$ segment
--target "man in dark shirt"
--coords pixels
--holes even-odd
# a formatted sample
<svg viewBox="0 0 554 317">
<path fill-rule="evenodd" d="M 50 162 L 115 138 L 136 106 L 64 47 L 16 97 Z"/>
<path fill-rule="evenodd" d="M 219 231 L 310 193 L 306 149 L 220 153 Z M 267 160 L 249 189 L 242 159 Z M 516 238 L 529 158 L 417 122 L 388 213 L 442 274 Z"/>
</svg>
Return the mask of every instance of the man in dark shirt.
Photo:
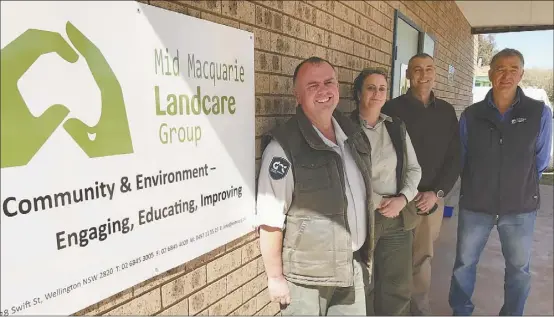
<svg viewBox="0 0 554 317">
<path fill-rule="evenodd" d="M 410 89 L 404 94 L 387 102 L 383 108 L 382 112 L 390 116 L 396 116 L 404 121 L 410 136 L 422 170 L 422 177 L 418 187 L 419 192 L 415 199 L 421 215 L 421 221 L 414 230 L 413 251 L 413 280 L 411 310 L 412 315 L 430 315 L 429 294 L 431 278 L 431 260 L 433 256 L 433 243 L 438 238 L 442 221 L 444 205 L 443 197 L 449 193 L 458 179 L 461 167 L 461 151 L 458 120 L 453 106 L 447 102 L 435 97 L 432 90 L 435 82 L 436 72 L 433 58 L 427 54 L 423 53 L 414 56 L 410 59 L 406 75 L 410 82 Z"/>
</svg>

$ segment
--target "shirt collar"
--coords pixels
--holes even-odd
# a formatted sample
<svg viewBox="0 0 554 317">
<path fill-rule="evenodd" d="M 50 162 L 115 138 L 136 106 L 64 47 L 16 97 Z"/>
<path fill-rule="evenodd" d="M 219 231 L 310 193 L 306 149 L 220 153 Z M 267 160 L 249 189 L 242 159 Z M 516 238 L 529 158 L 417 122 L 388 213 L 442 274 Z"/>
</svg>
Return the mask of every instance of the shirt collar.
<svg viewBox="0 0 554 317">
<path fill-rule="evenodd" d="M 380 113 L 379 117 L 375 125 L 375 126 L 371 127 L 373 126 L 369 125 L 367 121 L 360 116 L 360 121 L 363 127 L 367 129 L 371 129 L 372 130 L 378 127 L 381 123 L 385 121 L 392 122 L 392 118 L 389 116 L 382 113 Z"/>
<path fill-rule="evenodd" d="M 493 94 L 493 89 L 491 88 L 487 94 L 486 96 L 487 104 L 493 108 L 497 109 L 497 107 L 494 103 Z M 516 95 L 512 103 L 509 108 L 510 109 L 511 109 L 520 102 L 521 92 L 520 94 L 521 88 L 518 86 L 516 89 Z"/>
<path fill-rule="evenodd" d="M 338 143 L 339 144 L 341 144 L 345 142 L 348 138 L 347 136 L 338 123 L 334 117 L 331 117 L 335 133 L 335 136 L 337 143 L 335 144 L 329 140 L 313 125 L 313 127 L 319 136 L 327 146 L 332 147 L 336 147 Z"/>
<path fill-rule="evenodd" d="M 423 106 L 427 106 L 426 105 L 414 96 L 413 92 L 410 87 L 406 93 L 406 95 L 411 102 L 416 103 L 419 105 Z M 432 90 L 430 94 L 429 105 L 434 106 L 436 105 L 436 101 L 435 96 L 433 91 Z"/>
</svg>

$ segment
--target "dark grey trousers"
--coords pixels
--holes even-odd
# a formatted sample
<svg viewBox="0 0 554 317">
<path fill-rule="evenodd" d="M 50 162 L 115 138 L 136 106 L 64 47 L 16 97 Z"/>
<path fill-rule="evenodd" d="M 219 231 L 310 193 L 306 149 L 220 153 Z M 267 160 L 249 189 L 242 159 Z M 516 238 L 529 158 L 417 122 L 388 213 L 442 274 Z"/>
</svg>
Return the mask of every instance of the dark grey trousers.
<svg viewBox="0 0 554 317">
<path fill-rule="evenodd" d="M 372 280 L 368 287 L 367 294 L 367 315 L 410 315 L 410 306 L 412 275 L 412 247 L 413 235 L 412 231 L 405 231 L 401 216 L 394 218 L 386 218 L 376 211 L 375 224 L 375 239 L 376 247 L 374 253 L 374 272 Z"/>
</svg>

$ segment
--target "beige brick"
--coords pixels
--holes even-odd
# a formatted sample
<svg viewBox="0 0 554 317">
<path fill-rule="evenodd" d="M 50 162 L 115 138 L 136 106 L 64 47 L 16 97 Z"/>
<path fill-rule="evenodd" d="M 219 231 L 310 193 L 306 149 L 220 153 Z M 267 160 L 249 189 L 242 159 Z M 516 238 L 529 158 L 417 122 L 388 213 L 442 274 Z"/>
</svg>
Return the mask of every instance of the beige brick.
<svg viewBox="0 0 554 317">
<path fill-rule="evenodd" d="M 333 20 L 334 22 L 333 16 L 321 10 L 315 9 L 313 9 L 316 14 L 316 20 L 315 25 L 326 30 L 333 30 Z"/>
<path fill-rule="evenodd" d="M 257 51 L 255 51 L 255 71 L 262 71 L 281 72 L 281 56 L 279 55 L 268 53 Z"/>
<path fill-rule="evenodd" d="M 229 294 L 209 308 L 209 315 L 215 315 L 220 316 L 229 314 L 232 311 L 238 308 L 243 302 L 242 294 L 242 290 L 239 289 Z"/>
<path fill-rule="evenodd" d="M 283 12 L 289 15 L 296 16 L 298 17 L 297 10 L 297 2 L 299 1 L 281 1 L 283 4 Z"/>
<path fill-rule="evenodd" d="M 330 33 L 328 33 L 328 43 L 330 48 L 337 50 L 342 51 L 341 42 L 341 36 L 336 34 Z"/>
<path fill-rule="evenodd" d="M 283 32 L 289 36 L 296 37 L 301 39 L 305 39 L 306 37 L 306 29 L 309 25 L 299 20 L 289 16 L 284 16 L 283 19 Z"/>
<path fill-rule="evenodd" d="M 354 55 L 364 58 L 369 59 L 370 57 L 369 50 L 365 45 L 358 43 L 354 43 Z"/>
<path fill-rule="evenodd" d="M 255 2 L 262 5 L 267 6 L 279 11 L 283 11 L 284 9 L 283 1 L 278 1 L 272 0 L 270 1 L 266 0 L 260 1 L 262 0 L 256 0 L 258 1 L 253 1 Z"/>
<path fill-rule="evenodd" d="M 277 125 L 276 118 L 272 117 L 259 117 L 259 116 L 255 118 L 256 136 L 260 136 L 266 133 L 271 129 Z M 241 249 L 237 250 L 240 255 L 240 250 Z"/>
<path fill-rule="evenodd" d="M 330 62 L 335 66 L 347 67 L 347 55 L 341 52 L 340 52 L 333 50 L 328 50 L 327 53 L 328 53 L 327 57 Z"/>
<path fill-rule="evenodd" d="M 252 298 L 245 303 L 232 313 L 231 314 L 231 315 L 236 316 L 253 316 L 256 312 L 256 298 Z"/>
<path fill-rule="evenodd" d="M 229 251 L 241 246 L 250 241 L 257 238 L 258 236 L 256 232 L 257 231 L 252 231 L 248 233 L 239 238 L 236 239 L 226 245 L 226 251 Z"/>
<path fill-rule="evenodd" d="M 195 7 L 206 10 L 216 13 L 221 14 L 221 9 L 222 5 L 221 4 L 222 0 L 190 0 L 188 1 L 175 1 L 178 2 L 183 3 L 189 6 Z"/>
<path fill-rule="evenodd" d="M 226 279 L 220 279 L 189 297 L 189 314 L 195 314 L 209 306 L 210 304 L 214 303 L 226 295 Z"/>
<path fill-rule="evenodd" d="M 180 13 L 184 14 L 188 14 L 188 8 L 183 5 L 184 4 L 177 2 L 179 1 L 168 1 L 152 0 L 148 2 L 150 3 L 149 4 L 153 6 L 163 8 L 171 11 Z"/>
<path fill-rule="evenodd" d="M 270 75 L 266 74 L 255 73 L 255 93 L 258 94 L 265 93 L 269 93 L 270 91 Z"/>
<path fill-rule="evenodd" d="M 259 311 L 256 314 L 256 316 L 273 316 L 279 312 L 280 311 L 280 307 L 278 303 L 274 302 L 272 302 L 264 307 Z"/>
<path fill-rule="evenodd" d="M 133 297 L 136 297 L 152 289 L 153 288 L 158 286 L 186 272 L 186 264 L 182 264 L 178 266 L 160 274 L 152 278 L 138 284 L 133 287 Z"/>
<path fill-rule="evenodd" d="M 347 21 L 348 17 L 348 10 L 350 9 L 343 4 L 339 2 L 336 2 L 335 4 L 334 11 L 330 13 L 343 20 Z"/>
<path fill-rule="evenodd" d="M 347 32 L 346 28 L 348 24 L 339 18 L 335 16 L 332 17 L 333 21 L 333 26 L 332 31 L 336 33 L 341 36 L 347 36 Z"/>
<path fill-rule="evenodd" d="M 303 59 L 307 58 L 311 56 L 317 55 L 316 51 L 317 49 L 317 45 L 313 43 L 310 43 L 301 41 L 297 41 L 296 49 L 294 55 L 298 57 Z"/>
<path fill-rule="evenodd" d="M 209 311 L 210 310 L 206 309 L 205 310 L 194 315 L 197 316 L 209 316 Z"/>
<path fill-rule="evenodd" d="M 131 288 L 116 294 L 93 305 L 86 309 L 86 315 L 98 315 L 132 298 L 133 293 Z"/>
<path fill-rule="evenodd" d="M 256 307 L 257 307 L 256 311 L 258 311 L 260 310 L 266 305 L 270 302 L 269 292 L 267 288 L 254 297 L 256 298 Z"/>
<path fill-rule="evenodd" d="M 279 34 L 273 33 L 271 33 L 271 51 L 273 52 L 291 55 L 295 52 L 295 39 L 284 36 Z"/>
<path fill-rule="evenodd" d="M 265 272 L 265 266 L 263 260 L 263 258 L 261 257 L 257 260 L 258 262 L 258 274 L 260 274 L 264 272 Z"/>
<path fill-rule="evenodd" d="M 280 13 L 258 5 L 255 5 L 255 21 L 256 25 L 266 28 L 272 29 L 272 30 L 281 32 L 283 29 L 283 15 Z"/>
<path fill-rule="evenodd" d="M 262 156 L 261 143 L 261 138 L 256 138 L 255 141 L 255 157 L 256 159 L 260 159 Z"/>
<path fill-rule="evenodd" d="M 267 276 L 264 272 L 264 274 L 259 275 L 249 282 L 242 287 L 243 297 L 244 300 L 248 300 L 248 299 L 252 298 L 262 291 L 263 289 L 267 287 Z"/>
<path fill-rule="evenodd" d="M 296 102 L 294 97 L 280 96 L 275 97 L 267 96 L 259 97 L 256 97 L 256 115 L 273 115 L 294 114 L 296 109 Z"/>
<path fill-rule="evenodd" d="M 292 77 L 288 77 L 277 75 L 270 75 L 270 93 L 273 94 L 291 94 L 292 92 L 293 85 L 292 84 Z"/>
<path fill-rule="evenodd" d="M 281 73 L 286 75 L 293 76 L 294 72 L 295 69 L 302 60 L 302 59 L 291 57 L 286 56 L 282 56 L 281 59 Z"/>
<path fill-rule="evenodd" d="M 246 263 L 250 261 L 259 256 L 260 256 L 260 249 L 259 242 L 260 241 L 256 240 L 249 243 L 242 248 L 242 263 Z M 291 81 L 292 83 L 292 78 Z"/>
<path fill-rule="evenodd" d="M 206 268 L 207 267 L 203 266 L 183 276 L 172 281 L 165 285 L 161 288 L 163 303 L 164 307 L 172 304 L 205 285 L 206 285 Z"/>
<path fill-rule="evenodd" d="M 202 11 L 201 17 L 205 20 L 213 22 L 219 24 L 229 26 L 235 28 L 239 28 L 239 22 L 216 15 L 211 13 L 203 12 Z"/>
<path fill-rule="evenodd" d="M 257 273 L 257 261 L 252 261 L 226 276 L 227 282 L 227 292 L 233 291 L 246 283 L 256 277 Z"/>
<path fill-rule="evenodd" d="M 220 277 L 237 268 L 241 266 L 241 251 L 242 250 L 238 249 L 226 255 L 207 264 L 207 279 L 208 283 L 209 283 Z"/>
<path fill-rule="evenodd" d="M 157 312 L 161 309 L 161 302 L 160 289 L 155 289 L 139 297 L 134 299 L 131 301 L 105 314 L 106 315 L 152 315 Z"/>
<path fill-rule="evenodd" d="M 203 265 L 208 262 L 209 262 L 222 255 L 225 253 L 225 246 L 221 246 L 188 262 L 186 265 L 187 272 L 189 272 Z"/>
<path fill-rule="evenodd" d="M 272 46 L 271 43 L 271 32 L 258 28 L 255 27 L 251 27 L 251 32 L 253 32 L 255 41 L 254 43 L 255 45 L 255 49 L 261 49 L 263 50 L 270 51 Z"/>
<path fill-rule="evenodd" d="M 328 44 L 328 38 L 326 35 L 325 30 L 320 28 L 309 25 L 307 25 L 306 28 L 306 40 L 323 46 L 327 46 Z"/>
<path fill-rule="evenodd" d="M 350 70 L 345 68 L 337 67 L 338 74 L 338 78 L 340 82 L 351 82 L 351 72 Z"/>
<path fill-rule="evenodd" d="M 161 312 L 159 315 L 172 315 L 181 316 L 188 315 L 188 299 L 184 299 L 173 306 Z"/>
<path fill-rule="evenodd" d="M 316 9 L 309 5 L 305 3 L 298 1 L 296 3 L 296 13 L 293 15 L 302 20 L 310 23 L 315 24 L 317 16 L 316 15 Z"/>
<path fill-rule="evenodd" d="M 247 1 L 239 1 L 233 0 L 229 1 L 222 1 L 222 14 L 247 23 L 254 24 L 255 22 L 255 7 L 254 3 Z"/>
<path fill-rule="evenodd" d="M 340 98 L 339 103 L 337 107 L 340 111 L 347 113 L 352 112 L 355 108 L 354 101 L 351 99 L 347 99 L 346 97 L 350 98 L 351 97 L 351 93 L 350 93 L 346 95 L 340 95 L 346 98 Z"/>
</svg>

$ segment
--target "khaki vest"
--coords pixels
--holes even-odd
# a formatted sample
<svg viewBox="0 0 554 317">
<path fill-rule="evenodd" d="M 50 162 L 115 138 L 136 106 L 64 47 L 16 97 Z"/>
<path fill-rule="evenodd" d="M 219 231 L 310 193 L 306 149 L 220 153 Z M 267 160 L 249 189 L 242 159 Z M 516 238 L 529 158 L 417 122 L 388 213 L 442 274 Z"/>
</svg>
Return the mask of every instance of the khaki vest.
<svg viewBox="0 0 554 317">
<path fill-rule="evenodd" d="M 396 176 L 397 188 L 397 194 L 399 194 L 403 186 L 406 175 L 407 161 L 406 127 L 403 121 L 395 117 L 391 117 L 393 121 L 391 122 L 385 121 L 385 125 L 390 137 L 397 156 Z M 417 214 L 417 209 L 416 202 L 412 199 L 404 208 L 400 213 L 402 217 L 404 230 L 407 231 L 414 229 L 421 221 L 421 216 Z M 360 125 L 359 110 L 352 111 L 351 117 L 350 117 L 355 124 Z"/>
<path fill-rule="evenodd" d="M 351 238 L 347 218 L 347 199 L 344 191 L 345 183 L 342 160 L 340 156 L 323 142 L 299 105 L 296 115 L 282 125 L 273 129 L 265 139 L 264 145 L 272 138 L 279 142 L 291 163 L 294 177 L 294 191 L 291 205 L 286 216 L 282 250 L 283 274 L 289 281 L 307 285 L 334 286 L 346 287 L 353 285 L 353 256 Z M 374 245 L 374 208 L 371 199 L 372 188 L 370 183 L 371 167 L 370 158 L 371 152 L 369 142 L 364 132 L 338 111 L 332 114 L 347 136 L 346 142 L 363 177 L 366 188 L 366 201 L 368 217 L 368 237 L 365 244 Z M 373 260 L 372 253 L 363 245 L 361 255 L 370 268 Z"/>
</svg>

